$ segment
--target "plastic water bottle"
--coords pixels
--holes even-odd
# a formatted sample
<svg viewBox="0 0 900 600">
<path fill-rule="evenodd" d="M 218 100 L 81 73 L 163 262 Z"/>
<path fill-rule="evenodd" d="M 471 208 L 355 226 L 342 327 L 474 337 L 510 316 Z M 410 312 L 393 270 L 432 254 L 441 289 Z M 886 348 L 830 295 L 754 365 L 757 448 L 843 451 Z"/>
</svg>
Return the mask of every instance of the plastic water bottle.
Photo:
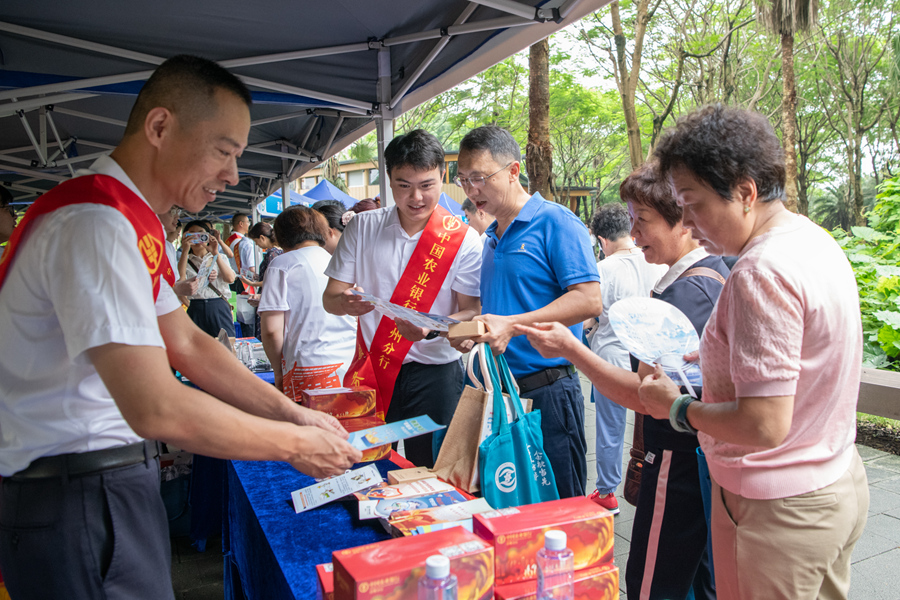
<svg viewBox="0 0 900 600">
<path fill-rule="evenodd" d="M 550 530 L 545 533 L 544 547 L 537 552 L 537 600 L 574 600 L 574 554 L 567 546 L 567 537 L 565 532 L 560 530 Z"/>
<path fill-rule="evenodd" d="M 442 555 L 434 555 L 426 558 L 426 574 L 419 580 L 418 589 L 418 600 L 457 600 L 457 576 L 450 574 L 450 563 L 448 558 Z"/>
</svg>

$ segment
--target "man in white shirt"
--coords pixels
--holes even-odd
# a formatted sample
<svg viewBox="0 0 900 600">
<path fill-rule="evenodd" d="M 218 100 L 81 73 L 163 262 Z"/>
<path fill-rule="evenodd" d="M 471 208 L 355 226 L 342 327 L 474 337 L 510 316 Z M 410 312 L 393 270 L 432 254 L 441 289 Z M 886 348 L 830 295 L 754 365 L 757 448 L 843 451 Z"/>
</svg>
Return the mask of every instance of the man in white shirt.
<svg viewBox="0 0 900 600">
<path fill-rule="evenodd" d="M 434 136 L 420 129 L 395 138 L 385 151 L 386 166 L 396 206 L 358 213 L 347 225 L 325 273 L 330 279 L 322 298 L 325 310 L 336 315 L 360 316 L 357 355 L 363 355 L 360 364 L 351 365 L 344 384 L 376 387 L 377 406 L 389 423 L 426 414 L 440 424 L 449 424 L 463 388 L 463 375 L 460 353 L 452 348 L 446 338 L 402 320 L 392 321 L 373 311 L 373 306 L 352 293 L 355 288 L 418 311 L 448 316 L 466 322 L 480 312 L 479 279 L 482 246 L 477 233 L 438 205 L 444 170 L 444 150 Z M 407 459 L 419 466 L 433 467 L 432 435 L 424 435 L 404 441 Z"/>
<path fill-rule="evenodd" d="M 595 214 L 591 222 L 591 232 L 597 237 L 606 258 L 597 263 L 604 311 L 597 317 L 597 326 L 589 336 L 591 350 L 601 358 L 618 367 L 630 370 L 630 355 L 617 337 L 609 321 L 609 309 L 616 301 L 631 297 L 649 297 L 651 288 L 666 272 L 666 266 L 647 263 L 641 250 L 637 248 L 630 235 L 631 225 L 628 213 L 623 204 L 613 203 L 602 206 Z M 621 482 L 622 460 L 627 409 L 604 396 L 594 387 L 593 393 L 596 409 L 596 438 L 595 443 L 597 472 L 596 489 L 589 498 L 615 514 L 620 511 L 614 493 Z"/>
<path fill-rule="evenodd" d="M 336 420 L 299 407 L 244 368 L 227 349 L 194 326 L 181 308 L 168 282 L 174 281 L 164 251 L 164 232 L 156 215 L 176 205 L 197 213 L 227 186 L 238 184 L 236 159 L 246 146 L 250 123 L 250 94 L 240 81 L 216 64 L 196 57 L 178 56 L 164 62 L 141 89 L 121 142 L 109 157 L 98 159 L 87 174 L 60 184 L 31 207 L 0 264 L 0 474 L 3 478 L 0 518 L 0 569 L 14 598 L 173 598 L 166 513 L 159 495 L 159 467 L 155 439 L 212 457 L 248 460 L 283 460 L 316 478 L 340 473 L 361 458 Z M 171 364 L 208 393 L 185 386 L 171 376 Z"/>
<path fill-rule="evenodd" d="M 227 243 L 234 255 L 232 260 L 238 274 L 243 269 L 256 273 L 255 245 L 247 236 L 250 225 L 250 218 L 245 214 L 234 214 L 232 221 L 232 233 L 228 238 Z"/>
<path fill-rule="evenodd" d="M 171 210 L 165 213 L 158 215 L 166 234 L 166 253 L 172 269 L 177 276 L 178 271 L 178 254 L 174 244 L 181 226 L 178 220 L 180 213 L 180 209 L 174 206 Z M 175 294 L 181 299 L 182 303 L 187 304 L 187 298 L 197 293 L 199 286 L 199 281 L 194 277 L 188 279 L 177 281 L 172 287 Z"/>
</svg>

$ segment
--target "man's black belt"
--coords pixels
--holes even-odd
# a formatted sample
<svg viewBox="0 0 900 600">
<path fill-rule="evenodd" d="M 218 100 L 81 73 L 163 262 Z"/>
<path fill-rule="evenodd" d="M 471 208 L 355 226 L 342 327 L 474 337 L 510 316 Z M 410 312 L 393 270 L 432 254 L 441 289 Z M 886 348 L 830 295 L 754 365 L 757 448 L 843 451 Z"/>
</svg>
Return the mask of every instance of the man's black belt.
<svg viewBox="0 0 900 600">
<path fill-rule="evenodd" d="M 526 394 L 531 391 L 551 384 L 560 379 L 574 375 L 576 369 L 571 365 L 548 368 L 533 374 L 523 377 L 517 379 L 517 381 L 521 394 Z"/>
<path fill-rule="evenodd" d="M 117 468 L 131 466 L 159 456 L 159 451 L 157 441 L 145 441 L 112 448 L 81 453 L 73 453 L 39 458 L 34 461 L 25 469 L 11 476 L 9 480 L 30 480 L 63 477 L 64 476 L 73 477 L 89 475 Z"/>
</svg>

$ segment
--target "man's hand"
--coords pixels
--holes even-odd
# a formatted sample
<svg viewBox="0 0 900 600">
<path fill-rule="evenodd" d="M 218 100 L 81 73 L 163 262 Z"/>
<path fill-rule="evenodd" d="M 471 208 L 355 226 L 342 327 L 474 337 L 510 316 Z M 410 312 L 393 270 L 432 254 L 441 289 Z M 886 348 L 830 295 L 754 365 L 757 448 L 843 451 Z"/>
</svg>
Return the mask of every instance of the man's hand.
<svg viewBox="0 0 900 600">
<path fill-rule="evenodd" d="M 398 332 L 405 338 L 413 342 L 417 342 L 423 340 L 430 332 L 430 330 L 426 328 L 418 327 L 406 320 L 397 318 L 398 319 L 394 319 Z"/>
<path fill-rule="evenodd" d="M 643 379 L 638 391 L 640 400 L 649 415 L 657 419 L 668 420 L 669 412 L 674 401 L 680 396 L 680 389 L 664 372 L 661 366 L 657 365 L 653 373 Z"/>
<path fill-rule="evenodd" d="M 177 282 L 173 287 L 173 290 L 176 295 L 186 297 L 195 295 L 199 288 L 200 283 L 196 276 L 188 279 Z"/>
<path fill-rule="evenodd" d="M 304 407 L 298 405 L 299 413 L 298 411 L 296 421 L 298 425 L 318 427 L 334 434 L 338 436 L 342 439 L 347 439 L 349 435 L 338 419 L 324 412 L 314 410 Z"/>
<path fill-rule="evenodd" d="M 290 464 L 299 471 L 316 478 L 322 478 L 342 474 L 354 464 L 362 460 L 362 452 L 352 446 L 345 440 L 331 432 L 319 427 L 303 427 L 300 434 L 304 442 L 302 451 L 289 460 Z"/>
<path fill-rule="evenodd" d="M 356 290 L 360 292 L 364 291 L 360 286 L 355 286 L 346 290 L 341 294 L 340 299 L 342 308 L 347 315 L 356 316 L 364 315 L 374 310 L 374 306 L 370 303 L 359 296 L 353 294 L 352 290 Z"/>
<path fill-rule="evenodd" d="M 475 316 L 473 320 L 484 322 L 487 330 L 487 334 L 471 339 L 475 343 L 488 343 L 492 351 L 495 355 L 503 354 L 510 340 L 521 333 L 514 328 L 515 322 L 515 318 L 510 316 L 505 316 L 487 314 Z"/>
<path fill-rule="evenodd" d="M 516 331 L 527 336 L 529 343 L 545 358 L 563 357 L 571 361 L 572 349 L 581 344 L 567 327 L 558 322 L 552 323 L 536 323 L 531 327 L 520 325 L 514 325 Z"/>
<path fill-rule="evenodd" d="M 468 353 L 474 348 L 475 342 L 473 338 L 451 338 L 449 340 L 451 347 L 455 349 L 461 353 Z"/>
</svg>

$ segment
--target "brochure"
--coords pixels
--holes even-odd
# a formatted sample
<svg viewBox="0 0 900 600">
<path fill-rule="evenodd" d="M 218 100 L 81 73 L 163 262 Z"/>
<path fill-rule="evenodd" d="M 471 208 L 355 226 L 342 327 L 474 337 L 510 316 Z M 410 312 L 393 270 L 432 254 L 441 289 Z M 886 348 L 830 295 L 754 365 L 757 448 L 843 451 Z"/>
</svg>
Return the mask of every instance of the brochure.
<svg viewBox="0 0 900 600">
<path fill-rule="evenodd" d="M 297 490 L 291 493 L 296 514 L 331 502 L 335 500 L 376 485 L 384 481 L 377 468 L 372 464 L 361 468 L 350 471 L 342 475 L 330 478 L 302 489 Z"/>
<path fill-rule="evenodd" d="M 374 447 L 425 434 L 446 428 L 444 425 L 438 425 L 427 415 L 418 417 L 358 431 L 351 433 L 348 439 L 349 443 L 360 450 L 366 450 Z"/>
<path fill-rule="evenodd" d="M 428 479 L 407 483 L 392 485 L 385 483 L 381 483 L 364 492 L 356 492 L 355 496 L 361 502 L 370 500 L 393 499 L 407 498 L 453 491 L 457 489 L 452 485 L 433 477 Z"/>
<path fill-rule="evenodd" d="M 456 522 L 471 518 L 473 515 L 493 510 L 484 498 L 447 506 L 395 513 L 390 520 L 390 524 L 404 536 L 413 535 L 417 528 L 432 525 L 439 523 Z"/>
<path fill-rule="evenodd" d="M 422 313 L 403 306 L 398 305 L 379 298 L 373 295 L 352 289 L 351 292 L 374 305 L 376 311 L 385 316 L 391 319 L 395 319 L 399 318 L 410 322 L 417 326 L 429 329 L 443 332 L 447 332 L 450 324 L 460 323 L 459 321 L 448 317 L 429 313 Z"/>
<path fill-rule="evenodd" d="M 468 500 L 456 490 L 434 494 L 407 498 L 389 498 L 377 500 L 365 500 L 359 502 L 359 516 L 361 520 L 377 518 L 389 518 L 392 514 L 402 511 L 407 511 L 423 509 L 460 503 Z"/>
</svg>

